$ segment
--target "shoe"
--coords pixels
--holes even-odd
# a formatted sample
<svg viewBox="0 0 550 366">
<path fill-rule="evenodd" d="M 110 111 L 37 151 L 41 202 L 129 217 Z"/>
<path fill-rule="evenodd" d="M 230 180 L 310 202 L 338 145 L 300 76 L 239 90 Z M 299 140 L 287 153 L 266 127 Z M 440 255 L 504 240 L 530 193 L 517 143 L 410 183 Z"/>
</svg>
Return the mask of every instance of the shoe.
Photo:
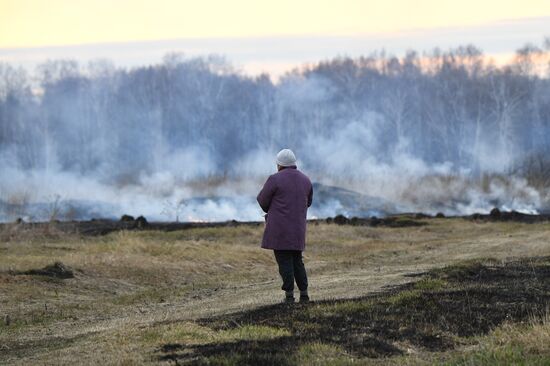
<svg viewBox="0 0 550 366">
<path fill-rule="evenodd" d="M 293 297 L 285 297 L 283 303 L 288 304 L 294 304 L 295 302 L 295 298 Z"/>
<path fill-rule="evenodd" d="M 310 302 L 309 296 L 305 295 L 301 295 L 299 299 L 299 302 L 302 303 L 306 303 Z"/>
</svg>

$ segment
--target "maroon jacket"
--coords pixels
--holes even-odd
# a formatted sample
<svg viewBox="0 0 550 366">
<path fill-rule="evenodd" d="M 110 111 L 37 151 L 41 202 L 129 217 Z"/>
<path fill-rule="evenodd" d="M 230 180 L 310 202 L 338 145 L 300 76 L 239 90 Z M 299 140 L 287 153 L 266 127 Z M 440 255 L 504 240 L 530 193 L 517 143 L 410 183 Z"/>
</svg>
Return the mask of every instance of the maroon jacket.
<svg viewBox="0 0 550 366">
<path fill-rule="evenodd" d="M 262 248 L 268 249 L 285 250 L 298 250 L 302 251 L 305 249 L 306 221 L 307 209 L 311 205 L 313 193 L 312 185 L 308 177 L 299 171 L 295 166 L 284 168 L 278 172 L 269 177 L 257 197 L 257 201 L 263 210 L 268 213 L 262 243 Z"/>
</svg>

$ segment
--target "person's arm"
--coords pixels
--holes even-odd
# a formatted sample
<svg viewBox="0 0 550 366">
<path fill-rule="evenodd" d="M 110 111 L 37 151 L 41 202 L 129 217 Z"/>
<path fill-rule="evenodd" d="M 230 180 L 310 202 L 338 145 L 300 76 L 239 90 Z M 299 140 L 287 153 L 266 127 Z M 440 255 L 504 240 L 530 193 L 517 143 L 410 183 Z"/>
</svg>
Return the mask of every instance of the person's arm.
<svg viewBox="0 0 550 366">
<path fill-rule="evenodd" d="M 262 189 L 259 193 L 257 197 L 257 201 L 264 212 L 268 212 L 274 194 L 276 190 L 276 187 L 273 176 L 270 176 L 267 180 Z"/>
<path fill-rule="evenodd" d="M 310 190 L 308 196 L 307 207 L 310 207 L 312 203 L 313 195 L 313 188 L 311 184 L 310 186 Z"/>
</svg>

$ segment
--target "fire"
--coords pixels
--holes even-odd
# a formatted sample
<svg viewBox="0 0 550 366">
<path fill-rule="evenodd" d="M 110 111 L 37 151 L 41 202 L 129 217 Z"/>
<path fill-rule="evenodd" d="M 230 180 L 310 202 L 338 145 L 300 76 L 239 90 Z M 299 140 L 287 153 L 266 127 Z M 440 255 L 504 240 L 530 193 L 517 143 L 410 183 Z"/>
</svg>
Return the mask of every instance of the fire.
<svg viewBox="0 0 550 366">
<path fill-rule="evenodd" d="M 192 215 L 188 215 L 187 217 L 187 221 L 189 222 L 198 223 L 204 223 L 209 222 L 206 220 L 194 217 Z"/>
</svg>

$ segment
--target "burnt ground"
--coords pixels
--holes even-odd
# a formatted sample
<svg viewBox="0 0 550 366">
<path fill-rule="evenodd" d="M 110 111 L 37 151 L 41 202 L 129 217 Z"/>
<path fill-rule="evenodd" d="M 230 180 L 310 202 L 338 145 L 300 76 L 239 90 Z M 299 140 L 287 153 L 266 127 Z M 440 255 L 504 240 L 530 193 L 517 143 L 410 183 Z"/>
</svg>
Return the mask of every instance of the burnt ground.
<svg viewBox="0 0 550 366">
<path fill-rule="evenodd" d="M 505 321 L 522 322 L 545 313 L 550 305 L 550 257 L 538 257 L 518 260 L 502 264 L 494 261 L 474 261 L 430 271 L 421 275 L 417 282 L 386 289 L 382 292 L 365 297 L 348 300 L 325 301 L 303 304 L 266 306 L 249 311 L 214 318 L 199 320 L 201 324 L 216 330 L 234 329 L 245 326 L 258 325 L 286 329 L 290 335 L 268 340 L 249 340 L 201 345 L 165 344 L 158 351 L 159 360 L 171 360 L 181 364 L 211 364 L 226 359 L 238 359 L 238 364 L 259 365 L 285 365 L 294 363 L 293 356 L 301 346 L 315 342 L 338 345 L 354 358 L 378 358 L 404 354 L 407 348 L 429 351 L 444 351 L 458 347 L 468 337 L 485 334 Z"/>
<path fill-rule="evenodd" d="M 14 232 L 28 230 L 41 230 L 45 232 L 53 230 L 58 230 L 65 233 L 71 233 L 94 236 L 101 235 L 106 235 L 112 232 L 124 230 L 156 230 L 165 232 L 198 228 L 236 227 L 240 226 L 257 227 L 263 225 L 263 222 L 245 222 L 233 220 L 222 222 L 147 222 L 146 219 L 141 220 L 137 219 L 126 219 L 119 220 L 96 219 L 87 221 L 61 221 L 29 223 L 19 221 L 11 224 L 0 224 L 0 229 L 7 228 Z M 380 226 L 397 227 L 404 227 L 423 226 L 427 224 L 412 217 L 405 217 L 396 216 L 384 218 L 353 218 L 349 219 L 341 215 L 324 220 L 311 220 L 308 222 L 314 225 L 322 222 L 333 223 L 340 225 Z"/>
<path fill-rule="evenodd" d="M 0 231 L 13 232 L 29 230 L 41 230 L 47 233 L 52 230 L 58 230 L 65 233 L 73 233 L 92 236 L 103 235 L 122 230 L 155 230 L 167 232 L 171 231 L 198 228 L 232 227 L 241 226 L 257 227 L 263 225 L 263 222 L 246 222 L 233 220 L 222 222 L 149 222 L 142 216 L 135 218 L 124 214 L 120 220 L 102 219 L 95 219 L 84 221 L 60 221 L 28 223 L 19 219 L 14 223 L 0 223 Z M 349 218 L 343 215 L 321 219 L 309 220 L 309 224 L 329 223 L 340 225 L 383 227 L 391 227 L 395 228 L 423 226 L 427 224 L 426 220 L 435 218 L 442 219 L 446 217 L 440 213 L 434 216 L 421 213 L 403 213 L 380 218 L 374 216 L 369 218 L 353 217 Z M 494 209 L 488 214 L 475 214 L 467 216 L 452 216 L 447 219 L 454 219 L 458 218 L 475 221 L 506 222 L 537 223 L 542 222 L 550 222 L 550 214 L 535 215 L 525 214 L 515 211 L 502 211 Z"/>
<path fill-rule="evenodd" d="M 155 230 L 168 232 L 170 231 L 183 230 L 195 228 L 209 228 L 239 226 L 260 226 L 262 222 L 240 222 L 236 221 L 218 222 L 149 222 L 145 219 L 141 220 L 135 219 L 123 219 L 119 220 L 103 219 L 96 219 L 84 221 L 61 221 L 28 223 L 24 222 L 19 222 L 8 224 L 0 224 L 0 229 L 5 228 L 14 232 L 29 230 L 37 230 L 47 233 L 53 230 L 57 230 L 66 233 L 86 235 L 93 236 L 106 235 L 113 232 L 124 230 Z"/>
<path fill-rule="evenodd" d="M 33 275 L 64 279 L 73 278 L 75 277 L 72 269 L 61 262 L 57 261 L 58 262 L 46 266 L 40 269 L 33 269 L 25 271 L 15 272 L 12 274 L 21 275 Z"/>
</svg>

